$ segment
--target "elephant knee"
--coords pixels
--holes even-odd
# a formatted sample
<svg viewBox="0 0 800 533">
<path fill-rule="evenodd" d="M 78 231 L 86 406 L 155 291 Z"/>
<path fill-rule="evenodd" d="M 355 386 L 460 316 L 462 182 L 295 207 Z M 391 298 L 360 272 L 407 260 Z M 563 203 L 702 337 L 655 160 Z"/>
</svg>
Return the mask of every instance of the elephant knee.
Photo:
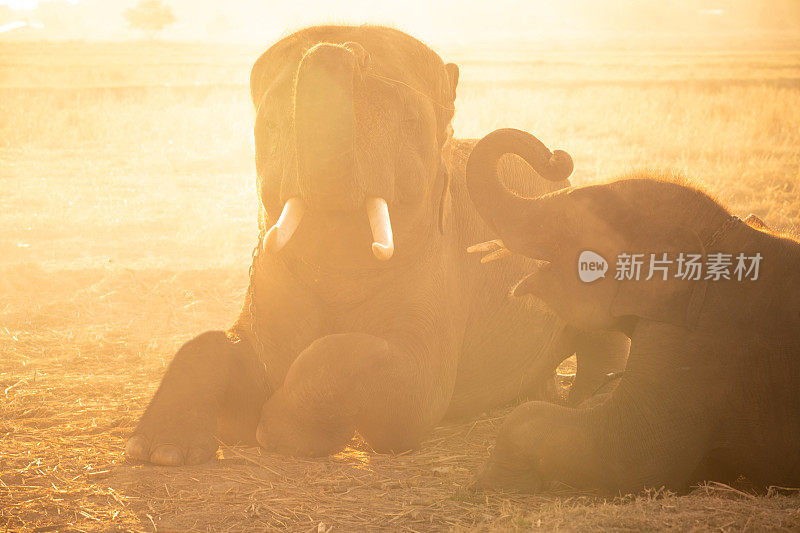
<svg viewBox="0 0 800 533">
<path fill-rule="evenodd" d="M 542 402 L 529 402 L 518 407 L 506 418 L 498 434 L 495 448 L 483 477 L 494 480 L 499 485 L 511 487 L 541 487 L 555 480 L 581 482 L 580 476 L 573 473 L 574 468 L 585 468 L 589 463 L 581 426 L 575 418 L 576 410 Z"/>
<path fill-rule="evenodd" d="M 226 389 L 231 363 L 232 344 L 223 331 L 209 331 L 197 336 L 184 344 L 177 352 L 170 363 L 158 391 L 157 396 L 169 393 L 173 394 L 183 390 L 196 395 L 202 391 L 204 396 L 216 397 Z"/>
<path fill-rule="evenodd" d="M 386 363 L 389 353 L 388 341 L 372 335 L 351 333 L 353 334 L 335 334 L 326 336 L 314 341 L 299 355 L 290 368 L 285 381 L 286 386 L 291 387 L 299 382 L 311 379 L 323 382 L 330 386 L 335 379 L 339 383 L 355 385 L 360 381 L 371 379 L 380 366 Z"/>
<path fill-rule="evenodd" d="M 222 357 L 230 350 L 231 342 L 223 331 L 207 331 L 195 337 L 182 345 L 174 357 L 175 362 L 191 361 L 217 358 Z"/>
<path fill-rule="evenodd" d="M 271 451 L 288 455 L 317 457 L 332 454 L 342 449 L 353 435 L 356 427 L 342 416 L 341 410 L 330 410 L 331 405 L 316 405 L 312 403 L 303 403 L 298 406 L 284 390 L 280 389 L 265 403 L 256 431 L 256 441 L 264 448 Z"/>
</svg>

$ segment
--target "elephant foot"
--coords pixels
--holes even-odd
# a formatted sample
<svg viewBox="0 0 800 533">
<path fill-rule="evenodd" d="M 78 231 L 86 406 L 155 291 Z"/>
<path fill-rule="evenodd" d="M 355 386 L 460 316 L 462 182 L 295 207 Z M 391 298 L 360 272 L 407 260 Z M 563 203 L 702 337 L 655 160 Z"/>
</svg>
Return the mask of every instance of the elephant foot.
<svg viewBox="0 0 800 533">
<path fill-rule="evenodd" d="M 330 455 L 341 451 L 354 435 L 355 428 L 351 425 L 335 420 L 322 421 L 300 415 L 289 403 L 283 390 L 279 390 L 269 400 L 264 407 L 256 435 L 259 444 L 268 451 L 286 455 L 302 457 L 318 457 Z"/>
<path fill-rule="evenodd" d="M 213 458 L 218 448 L 219 436 L 224 437 L 226 443 L 252 442 L 258 417 L 267 389 L 265 376 L 250 345 L 246 341 L 233 341 L 223 331 L 212 331 L 201 334 L 183 345 L 172 360 L 158 390 L 125 447 L 126 456 L 159 465 L 175 466 L 201 463 Z"/>
<path fill-rule="evenodd" d="M 425 432 L 418 430 L 415 431 L 407 427 L 394 427 L 391 429 L 384 428 L 372 429 L 368 427 L 359 428 L 359 432 L 369 445 L 376 453 L 385 454 L 398 454 L 416 450 L 420 447 L 421 440 Z"/>
<path fill-rule="evenodd" d="M 140 423 L 136 431 L 128 439 L 125 446 L 125 455 L 133 459 L 164 466 L 196 465 L 214 458 L 219 443 L 215 437 L 216 422 L 208 423 L 197 419 L 192 420 L 188 414 L 171 416 L 168 421 L 161 417 L 153 416 L 148 412 Z"/>
</svg>

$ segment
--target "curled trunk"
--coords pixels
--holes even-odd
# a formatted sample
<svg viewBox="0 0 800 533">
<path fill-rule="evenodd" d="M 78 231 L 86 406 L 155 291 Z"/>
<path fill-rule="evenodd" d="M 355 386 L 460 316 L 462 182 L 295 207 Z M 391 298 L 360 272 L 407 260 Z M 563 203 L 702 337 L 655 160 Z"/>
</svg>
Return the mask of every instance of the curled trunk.
<svg viewBox="0 0 800 533">
<path fill-rule="evenodd" d="M 572 173 L 573 165 L 571 157 L 565 152 L 558 150 L 552 152 L 534 136 L 524 131 L 509 128 L 496 130 L 486 136 L 477 143 L 470 156 L 466 168 L 466 178 L 469 194 L 480 215 L 495 233 L 503 237 L 512 233 L 518 233 L 520 226 L 535 215 L 536 199 L 524 198 L 507 189 L 500 181 L 497 169 L 500 158 L 504 155 L 510 153 L 520 156 L 542 177 L 551 181 L 560 181 L 565 179 Z"/>
</svg>

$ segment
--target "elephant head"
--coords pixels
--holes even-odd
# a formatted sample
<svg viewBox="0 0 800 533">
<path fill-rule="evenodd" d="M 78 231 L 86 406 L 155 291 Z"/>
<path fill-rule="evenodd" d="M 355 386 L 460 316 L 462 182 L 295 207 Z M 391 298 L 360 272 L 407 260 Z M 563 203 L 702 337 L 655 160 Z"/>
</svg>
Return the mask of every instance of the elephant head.
<svg viewBox="0 0 800 533">
<path fill-rule="evenodd" d="M 459 70 L 454 64 L 445 65 L 435 53 L 411 37 L 396 31 L 390 40 L 384 35 L 388 29 L 343 27 L 316 37 L 314 28 L 301 32 L 296 40 L 282 42 L 266 52 L 253 68 L 251 86 L 257 111 L 255 132 L 257 169 L 265 229 L 264 248 L 267 253 L 297 253 L 312 261 L 368 264 L 370 247 L 375 259 L 390 260 L 397 245 L 406 255 L 438 225 L 448 175 L 441 161 L 452 132 L 450 125 Z"/>
<path fill-rule="evenodd" d="M 716 230 L 731 216 L 710 198 L 695 189 L 661 179 L 626 179 L 608 184 L 567 188 L 536 198 L 522 198 L 507 190 L 497 179 L 496 166 L 498 158 L 506 153 L 517 153 L 535 168 L 545 167 L 539 174 L 549 179 L 560 178 L 559 169 L 570 167 L 557 151 L 553 156 L 532 134 L 506 128 L 487 135 L 474 148 L 467 166 L 467 182 L 471 198 L 483 218 L 503 240 L 498 245 L 487 243 L 472 248 L 478 251 L 488 251 L 497 246 L 539 260 L 537 269 L 518 283 L 512 292 L 516 296 L 530 294 L 540 297 L 572 325 L 585 330 L 614 329 L 629 332 L 638 319 L 643 318 L 690 327 L 697 318 L 705 293 L 705 281 L 676 277 L 673 270 L 666 276 L 657 268 L 651 276 L 651 255 L 657 259 L 676 258 L 682 253 L 704 255 L 706 244 Z M 630 261 L 633 268 L 640 262 L 638 279 L 627 279 L 636 272 L 627 270 L 620 276 L 619 265 L 625 263 L 625 255 L 641 254 Z M 580 268 L 600 268 L 595 276 L 581 276 Z"/>
</svg>

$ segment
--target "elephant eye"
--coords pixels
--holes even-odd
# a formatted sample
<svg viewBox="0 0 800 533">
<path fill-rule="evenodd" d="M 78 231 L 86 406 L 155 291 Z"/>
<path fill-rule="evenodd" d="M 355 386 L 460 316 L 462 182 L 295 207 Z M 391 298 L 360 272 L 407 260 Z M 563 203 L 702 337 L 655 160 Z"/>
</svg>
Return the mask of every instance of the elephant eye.
<svg viewBox="0 0 800 533">
<path fill-rule="evenodd" d="M 414 111 L 410 111 L 401 119 L 401 124 L 404 128 L 413 129 L 419 129 L 421 125 L 422 121 L 422 117 L 418 112 Z"/>
</svg>

